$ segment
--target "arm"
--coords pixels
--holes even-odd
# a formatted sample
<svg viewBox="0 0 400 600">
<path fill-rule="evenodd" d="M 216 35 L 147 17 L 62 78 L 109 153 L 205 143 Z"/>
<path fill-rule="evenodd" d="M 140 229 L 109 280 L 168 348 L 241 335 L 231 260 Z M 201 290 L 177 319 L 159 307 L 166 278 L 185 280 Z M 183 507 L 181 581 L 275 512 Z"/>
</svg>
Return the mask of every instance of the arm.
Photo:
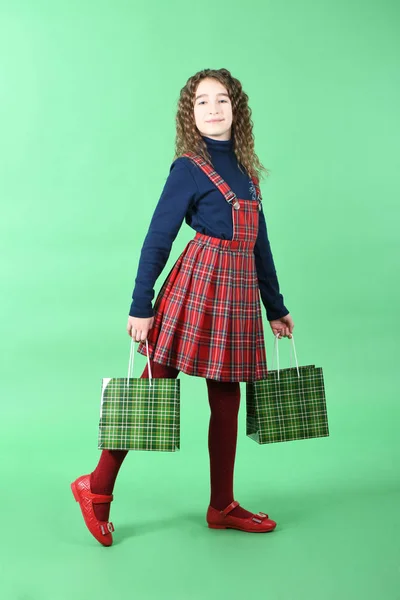
<svg viewBox="0 0 400 600">
<path fill-rule="evenodd" d="M 290 313 L 286 307 L 285 308 L 283 295 L 279 292 L 279 285 L 273 258 L 269 242 L 265 218 L 261 203 L 261 210 L 259 213 L 259 230 L 254 249 L 255 261 L 261 298 L 266 311 L 268 322 L 280 318 Z"/>
<path fill-rule="evenodd" d="M 170 172 L 153 215 L 142 247 L 129 315 L 140 318 L 154 317 L 154 311 L 152 307 L 152 301 L 154 297 L 154 286 L 169 257 L 172 245 L 180 229 L 186 214 L 197 191 L 197 186 L 185 160 L 176 159 L 170 168 Z"/>
</svg>

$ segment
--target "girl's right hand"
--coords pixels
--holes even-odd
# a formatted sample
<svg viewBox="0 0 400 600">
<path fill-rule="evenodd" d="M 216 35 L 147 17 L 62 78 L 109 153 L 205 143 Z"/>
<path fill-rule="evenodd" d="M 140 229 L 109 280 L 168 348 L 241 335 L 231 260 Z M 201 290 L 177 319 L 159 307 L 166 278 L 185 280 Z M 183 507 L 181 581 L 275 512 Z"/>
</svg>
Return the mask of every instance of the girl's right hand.
<svg viewBox="0 0 400 600">
<path fill-rule="evenodd" d="M 148 335 L 149 330 L 153 327 L 154 317 L 155 316 L 147 318 L 140 318 L 129 316 L 128 318 L 127 329 L 128 335 L 138 342 L 146 340 Z"/>
</svg>

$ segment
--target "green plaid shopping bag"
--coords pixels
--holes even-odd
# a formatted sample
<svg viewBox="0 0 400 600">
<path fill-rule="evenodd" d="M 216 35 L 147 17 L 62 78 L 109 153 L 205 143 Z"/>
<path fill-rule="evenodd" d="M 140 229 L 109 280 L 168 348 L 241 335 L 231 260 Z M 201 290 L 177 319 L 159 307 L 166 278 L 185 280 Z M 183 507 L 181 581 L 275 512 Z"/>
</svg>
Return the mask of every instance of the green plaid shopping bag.
<svg viewBox="0 0 400 600">
<path fill-rule="evenodd" d="M 148 343 L 146 338 L 147 355 L 149 378 L 133 378 L 134 348 L 134 341 L 132 337 L 127 378 L 102 378 L 102 384 L 100 416 L 98 442 L 98 449 L 142 450 L 147 451 L 168 451 L 172 452 L 180 449 L 180 380 L 176 378 L 152 378 L 148 350 Z"/>
<path fill-rule="evenodd" d="M 315 367 L 315 365 L 298 366 L 296 356 L 296 366 L 279 370 L 279 356 L 277 352 L 278 364 L 278 370 L 269 370 L 266 379 L 252 382 L 246 382 L 246 435 L 258 443 L 262 444 L 329 436 L 326 402 L 322 367 Z M 275 338 L 274 351 L 277 346 L 278 334 Z M 294 338 L 291 337 L 294 351 Z"/>
</svg>

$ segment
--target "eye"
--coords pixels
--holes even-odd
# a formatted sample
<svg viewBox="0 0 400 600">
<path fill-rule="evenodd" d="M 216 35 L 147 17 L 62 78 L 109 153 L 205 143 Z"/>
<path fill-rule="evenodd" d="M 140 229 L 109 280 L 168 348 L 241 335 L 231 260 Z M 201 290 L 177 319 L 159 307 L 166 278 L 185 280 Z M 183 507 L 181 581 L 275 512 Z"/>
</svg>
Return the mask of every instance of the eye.
<svg viewBox="0 0 400 600">
<path fill-rule="evenodd" d="M 206 102 L 207 101 L 202 100 L 204 101 L 199 101 L 198 104 L 200 105 Z M 221 99 L 220 102 L 226 102 L 224 103 L 229 102 L 225 99 Z"/>
</svg>

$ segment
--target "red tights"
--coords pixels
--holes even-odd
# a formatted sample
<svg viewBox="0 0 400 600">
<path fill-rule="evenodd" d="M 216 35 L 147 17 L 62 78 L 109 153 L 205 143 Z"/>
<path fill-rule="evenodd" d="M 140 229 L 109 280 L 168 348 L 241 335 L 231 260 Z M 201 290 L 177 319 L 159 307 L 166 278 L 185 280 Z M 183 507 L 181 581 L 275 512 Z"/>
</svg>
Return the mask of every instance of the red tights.
<svg viewBox="0 0 400 600">
<path fill-rule="evenodd" d="M 209 403 L 211 412 L 209 426 L 208 444 L 210 461 L 210 474 L 211 490 L 210 505 L 218 510 L 222 510 L 234 500 L 233 483 L 234 465 L 236 450 L 238 415 L 240 400 L 240 391 L 239 382 L 223 382 L 206 378 Z M 96 468 L 91 474 L 91 489 L 92 493 L 112 494 L 116 478 L 120 467 L 128 452 L 124 450 L 103 450 Z M 179 373 L 177 369 L 151 361 L 152 376 L 156 378 L 176 378 Z M 97 519 L 107 521 L 109 517 L 110 503 L 93 505 Z M 253 514 L 239 506 L 234 509 L 230 514 L 242 518 L 247 518 Z M 141 377 L 148 377 L 148 368 L 147 363 Z"/>
</svg>

